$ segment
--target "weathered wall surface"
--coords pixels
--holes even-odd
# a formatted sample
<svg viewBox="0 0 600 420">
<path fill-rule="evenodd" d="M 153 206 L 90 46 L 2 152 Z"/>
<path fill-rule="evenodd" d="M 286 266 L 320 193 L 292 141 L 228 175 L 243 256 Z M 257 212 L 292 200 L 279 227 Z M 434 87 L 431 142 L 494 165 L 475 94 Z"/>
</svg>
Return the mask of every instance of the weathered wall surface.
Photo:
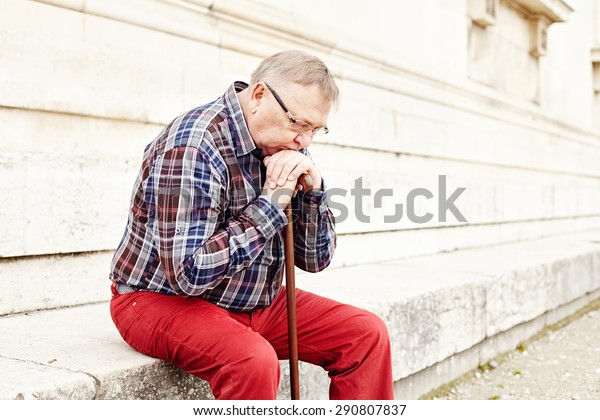
<svg viewBox="0 0 600 420">
<path fill-rule="evenodd" d="M 105 300 L 109 298 L 107 277 L 110 258 L 122 234 L 132 185 L 146 144 L 176 115 L 220 95 L 233 80 L 246 80 L 259 60 L 282 49 L 303 49 L 321 57 L 333 69 L 342 93 L 342 104 L 329 123 L 331 134 L 317 139 L 311 150 L 330 187 L 344 188 L 348 194 L 331 198 L 347 207 L 349 216 L 337 224 L 340 235 L 334 267 L 580 232 L 600 227 L 600 141 L 590 52 L 596 45 L 595 0 L 568 0 L 567 22 L 552 23 L 547 32 L 547 55 L 535 58 L 530 52 L 529 14 L 519 1 L 500 1 L 495 25 L 484 27 L 473 24 L 467 1 L 427 0 L 415 2 L 377 1 L 346 1 L 70 0 L 3 0 L 0 16 L 0 223 L 4 232 L 0 238 L 0 314 Z M 455 203 L 468 222 L 463 224 L 450 213 L 440 222 L 438 175 L 446 175 L 448 196 L 457 188 L 467 188 Z M 414 188 L 430 188 L 435 198 L 416 198 L 415 215 L 433 214 L 429 223 L 415 223 L 406 216 L 407 193 Z M 369 223 L 361 222 L 351 190 L 359 178 L 372 194 L 361 201 Z M 405 205 L 402 220 L 385 223 L 400 202 Z M 392 191 L 376 209 L 375 191 L 386 188 Z"/>
</svg>

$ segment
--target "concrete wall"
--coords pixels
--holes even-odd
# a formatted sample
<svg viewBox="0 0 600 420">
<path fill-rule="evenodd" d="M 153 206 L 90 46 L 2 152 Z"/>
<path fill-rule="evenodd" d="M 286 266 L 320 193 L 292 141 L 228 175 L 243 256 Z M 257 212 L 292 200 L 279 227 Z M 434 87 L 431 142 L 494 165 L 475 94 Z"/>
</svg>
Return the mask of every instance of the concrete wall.
<svg viewBox="0 0 600 420">
<path fill-rule="evenodd" d="M 342 93 L 342 105 L 330 122 L 331 134 L 317 139 L 311 150 L 329 185 L 349 190 L 347 196 L 335 200 L 348 206 L 350 217 L 337 225 L 340 236 L 334 266 L 350 265 L 590 230 L 600 227 L 600 141 L 589 51 L 596 45 L 595 0 L 567 0 L 573 11 L 566 22 L 549 26 L 547 55 L 535 59 L 528 51 L 527 17 L 517 1 L 501 1 L 496 24 L 485 29 L 472 23 L 464 0 L 379 1 L 117 0 L 3 0 L 0 15 L 0 220 L 4 235 L 0 236 L 0 314 L 104 300 L 108 299 L 108 263 L 123 231 L 132 186 L 144 148 L 167 122 L 185 110 L 219 96 L 233 80 L 246 80 L 259 60 L 282 49 L 299 48 L 320 56 L 333 69 Z M 383 221 L 413 188 L 428 188 L 437 196 L 439 174 L 446 175 L 448 195 L 459 186 L 467 189 L 455 203 L 469 223 L 458 222 L 450 213 L 446 222 L 438 221 L 436 200 L 417 199 L 416 214 L 432 213 L 436 216 L 430 223 L 416 224 L 405 218 L 393 224 Z M 349 195 L 356 179 L 361 178 L 365 189 L 392 188 L 394 196 L 383 199 L 383 209 L 374 208 L 373 195 L 362 202 L 371 223 L 361 223 L 354 215 L 355 198 Z"/>
</svg>

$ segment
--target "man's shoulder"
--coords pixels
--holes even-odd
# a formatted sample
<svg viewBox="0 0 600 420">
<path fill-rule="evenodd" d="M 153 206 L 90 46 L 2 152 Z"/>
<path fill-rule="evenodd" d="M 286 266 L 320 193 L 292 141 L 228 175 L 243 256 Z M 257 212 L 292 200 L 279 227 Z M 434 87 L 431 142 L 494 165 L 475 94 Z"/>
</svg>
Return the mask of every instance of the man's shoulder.
<svg viewBox="0 0 600 420">
<path fill-rule="evenodd" d="M 171 128 L 167 134 L 171 143 L 169 148 L 184 147 L 192 147 L 199 148 L 206 147 L 205 143 L 211 139 L 212 135 L 227 119 L 227 115 L 226 108 L 222 102 L 216 101 L 192 109 L 176 118 L 171 124 Z"/>
<path fill-rule="evenodd" d="M 173 119 L 168 125 L 164 127 L 154 140 L 146 147 L 145 153 L 148 158 L 148 153 L 155 157 L 176 148 L 187 147 L 196 148 L 201 150 L 206 149 L 214 150 L 213 133 L 224 124 L 227 124 L 228 115 L 225 106 L 222 101 L 217 100 L 191 109 Z"/>
<path fill-rule="evenodd" d="M 152 166 L 161 155 L 178 148 L 196 148 L 200 153 L 196 156 L 201 156 L 202 160 L 226 173 L 226 164 L 223 154 L 229 155 L 236 150 L 236 142 L 234 138 L 239 135 L 238 131 L 242 118 L 236 112 L 242 110 L 235 107 L 236 84 L 233 84 L 223 95 L 212 101 L 191 109 L 179 115 L 170 122 L 146 148 L 144 155 L 144 159 L 147 165 Z"/>
</svg>

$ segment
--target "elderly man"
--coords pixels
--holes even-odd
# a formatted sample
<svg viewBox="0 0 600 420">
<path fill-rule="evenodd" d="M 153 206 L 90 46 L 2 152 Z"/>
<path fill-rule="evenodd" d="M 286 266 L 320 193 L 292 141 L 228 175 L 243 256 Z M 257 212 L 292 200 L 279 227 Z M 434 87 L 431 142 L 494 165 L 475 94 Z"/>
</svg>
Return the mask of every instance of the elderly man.
<svg viewBox="0 0 600 420">
<path fill-rule="evenodd" d="M 286 299 L 282 283 L 284 258 L 282 230 L 287 223 L 283 210 L 291 200 L 294 207 L 295 259 L 298 268 L 314 273 L 329 266 L 335 247 L 334 220 L 327 203 L 322 175 L 306 150 L 315 135 L 328 133 L 327 120 L 331 107 L 338 102 L 338 90 L 329 69 L 317 57 L 298 51 L 284 51 L 262 61 L 251 77 L 250 85 L 235 81 L 220 98 L 183 114 L 171 122 L 145 150 L 139 175 L 135 184 L 126 229 L 111 265 L 112 292 L 111 315 L 118 330 L 128 345 L 145 354 L 165 360 L 191 374 L 207 380 L 216 399 L 276 399 L 280 375 L 279 359 L 288 358 Z M 324 367 L 331 378 L 330 399 L 393 399 L 389 337 L 385 324 L 372 313 L 297 289 L 298 359 Z M 297 178 L 303 174 L 311 175 L 315 189 L 303 192 Z"/>
</svg>

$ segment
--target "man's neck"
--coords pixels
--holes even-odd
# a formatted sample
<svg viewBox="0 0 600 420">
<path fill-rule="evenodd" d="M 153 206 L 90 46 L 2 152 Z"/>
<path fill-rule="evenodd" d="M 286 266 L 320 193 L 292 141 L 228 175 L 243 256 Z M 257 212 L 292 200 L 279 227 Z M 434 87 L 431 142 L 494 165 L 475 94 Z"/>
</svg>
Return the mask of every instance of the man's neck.
<svg viewBox="0 0 600 420">
<path fill-rule="evenodd" d="M 246 122 L 248 124 L 248 120 L 246 116 L 248 115 L 247 102 L 248 104 L 247 97 L 249 90 L 248 88 L 236 93 L 239 102 L 242 109 L 243 115 Z"/>
<path fill-rule="evenodd" d="M 250 115 L 248 107 L 248 102 L 249 88 L 247 88 L 235 94 L 236 95 L 240 104 L 245 122 L 252 139 L 256 147 L 259 148 L 259 147 L 255 140 L 252 136 L 252 132 L 250 126 L 247 115 Z M 262 149 L 261 152 L 262 154 Z"/>
</svg>

